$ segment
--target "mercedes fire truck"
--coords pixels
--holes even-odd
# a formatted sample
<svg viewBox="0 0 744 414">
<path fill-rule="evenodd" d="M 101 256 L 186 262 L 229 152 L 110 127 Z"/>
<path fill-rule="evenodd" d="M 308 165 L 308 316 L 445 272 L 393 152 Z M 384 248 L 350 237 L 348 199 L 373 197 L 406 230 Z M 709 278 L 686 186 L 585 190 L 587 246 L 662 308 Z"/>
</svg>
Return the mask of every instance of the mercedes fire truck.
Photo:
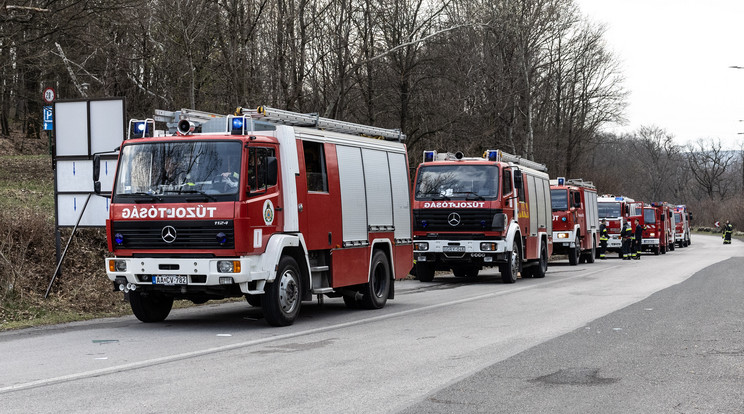
<svg viewBox="0 0 744 414">
<path fill-rule="evenodd" d="M 253 110 L 238 108 L 235 115 L 225 116 L 190 110 L 156 112 L 155 118 L 130 122 L 129 138 L 121 144 L 107 225 L 108 247 L 115 257 L 105 259 L 107 273 L 115 288 L 124 292 L 136 317 L 143 322 L 160 322 L 168 316 L 175 298 L 200 303 L 215 299 L 244 296 L 251 305 L 260 306 L 268 324 L 278 326 L 293 324 L 304 301 L 341 296 L 348 307 L 381 308 L 394 296 L 394 281 L 406 276 L 412 262 L 412 235 L 407 153 L 401 132 L 264 107 Z M 168 131 L 155 131 L 155 121 L 167 123 Z M 94 181 L 101 165 L 98 157 L 94 161 Z"/>
<path fill-rule="evenodd" d="M 424 283 L 435 278 L 435 270 L 451 270 L 456 277 L 475 277 L 483 267 L 498 266 L 503 283 L 514 283 L 518 276 L 540 278 L 545 276 L 552 249 L 552 228 L 549 178 L 544 165 L 495 150 L 487 150 L 483 157 L 466 157 L 460 152 L 454 154 L 425 151 L 423 163 L 418 166 L 415 181 L 415 197 L 413 203 L 414 225 L 414 252 L 417 278 Z"/>
</svg>

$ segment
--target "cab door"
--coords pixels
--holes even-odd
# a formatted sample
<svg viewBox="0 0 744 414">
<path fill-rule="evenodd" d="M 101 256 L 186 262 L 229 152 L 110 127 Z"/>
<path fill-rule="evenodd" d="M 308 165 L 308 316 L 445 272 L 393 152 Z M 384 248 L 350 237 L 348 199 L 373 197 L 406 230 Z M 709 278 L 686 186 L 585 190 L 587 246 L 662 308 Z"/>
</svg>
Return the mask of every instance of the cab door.
<svg viewBox="0 0 744 414">
<path fill-rule="evenodd" d="M 270 172 L 278 170 L 277 147 L 269 145 L 265 146 L 250 146 L 247 150 L 247 159 L 243 175 L 245 179 L 244 187 L 247 197 L 243 205 L 249 222 L 248 237 L 250 241 L 251 250 L 255 253 L 264 251 L 269 238 L 273 234 L 282 230 L 284 225 L 283 209 L 280 188 L 276 175 Z"/>
</svg>

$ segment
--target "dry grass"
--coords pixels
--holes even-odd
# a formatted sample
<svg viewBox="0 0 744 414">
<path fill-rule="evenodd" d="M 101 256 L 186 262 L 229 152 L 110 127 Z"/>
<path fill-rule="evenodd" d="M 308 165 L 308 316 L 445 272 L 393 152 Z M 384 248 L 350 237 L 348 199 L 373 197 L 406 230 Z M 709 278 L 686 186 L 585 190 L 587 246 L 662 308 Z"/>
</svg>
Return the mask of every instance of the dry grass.
<svg viewBox="0 0 744 414">
<path fill-rule="evenodd" d="M 45 145 L 38 140 L 20 145 L 5 139 L 0 144 L 3 150 L 0 154 L 0 330 L 81 320 L 129 313 L 128 304 L 124 302 L 121 293 L 115 292 L 103 269 L 103 259 L 107 252 L 104 231 L 97 229 L 80 229 L 72 241 L 62 267 L 62 273 L 53 284 L 49 298 L 44 299 L 44 295 L 53 275 L 56 265 L 54 215 L 54 187 L 51 160 Z M 61 229 L 62 249 L 70 237 L 71 229 Z"/>
</svg>

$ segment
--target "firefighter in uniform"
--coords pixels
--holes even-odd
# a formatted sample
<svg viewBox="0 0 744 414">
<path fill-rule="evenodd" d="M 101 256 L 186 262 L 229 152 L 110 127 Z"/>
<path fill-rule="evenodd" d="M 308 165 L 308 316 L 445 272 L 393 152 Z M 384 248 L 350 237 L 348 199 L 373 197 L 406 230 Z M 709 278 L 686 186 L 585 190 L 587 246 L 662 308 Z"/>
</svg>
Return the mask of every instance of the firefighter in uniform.
<svg viewBox="0 0 744 414">
<path fill-rule="evenodd" d="M 732 223 L 731 225 L 728 219 L 726 223 L 723 228 L 723 244 L 731 244 L 731 238 L 733 230 L 733 228 Z"/>
<path fill-rule="evenodd" d="M 635 219 L 634 239 L 633 244 L 634 242 L 634 249 L 633 258 L 639 261 L 641 257 L 642 245 L 642 238 L 644 227 L 640 225 L 639 220 Z"/>
<path fill-rule="evenodd" d="M 623 260 L 631 260 L 631 255 L 630 251 L 631 247 L 631 243 L 632 231 L 628 222 L 626 221 L 624 224 L 620 234 L 622 242 L 622 256 Z"/>
<path fill-rule="evenodd" d="M 600 240 L 599 259 L 606 259 L 606 255 L 605 255 L 607 247 L 609 236 L 608 238 L 608 233 L 606 225 L 606 220 L 602 218 L 601 223 L 599 228 Z"/>
</svg>

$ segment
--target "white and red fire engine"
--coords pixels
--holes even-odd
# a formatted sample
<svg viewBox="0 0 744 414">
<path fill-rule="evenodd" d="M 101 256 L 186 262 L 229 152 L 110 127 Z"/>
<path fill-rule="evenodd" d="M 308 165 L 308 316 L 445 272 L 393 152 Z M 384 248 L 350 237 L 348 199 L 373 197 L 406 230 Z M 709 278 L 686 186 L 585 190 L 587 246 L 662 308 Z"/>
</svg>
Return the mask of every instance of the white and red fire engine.
<svg viewBox="0 0 744 414">
<path fill-rule="evenodd" d="M 689 246 L 691 242 L 690 233 L 690 222 L 692 218 L 692 214 L 688 210 L 686 205 L 676 205 L 674 208 L 675 234 L 675 241 L 679 247 L 685 247 Z"/>
<path fill-rule="evenodd" d="M 616 251 L 622 258 L 622 241 L 620 237 L 621 230 L 627 221 L 633 231 L 633 223 L 636 218 L 641 219 L 642 209 L 642 203 L 625 196 L 603 195 L 598 198 L 598 211 L 600 220 L 606 220 L 606 225 L 609 238 L 607 245 L 607 251 Z"/>
<path fill-rule="evenodd" d="M 654 202 L 643 205 L 643 221 L 644 229 L 642 243 L 642 251 L 651 251 L 656 255 L 665 253 L 674 250 L 675 227 L 674 220 L 674 206 L 665 202 Z"/>
<path fill-rule="evenodd" d="M 275 327 L 294 323 L 303 301 L 312 300 L 313 295 L 343 298 L 348 307 L 382 308 L 394 295 L 394 280 L 407 276 L 413 258 L 408 165 L 404 137 L 400 132 L 327 119 L 309 115 L 261 107 L 257 110 L 239 109 L 233 117 L 186 110 L 176 112 L 158 111 L 155 120 L 169 122 L 169 133 L 154 134 L 154 120 L 131 121 L 129 138 L 121 146 L 107 225 L 108 247 L 115 257 L 105 259 L 107 272 L 116 289 L 124 291 L 137 318 L 147 323 L 165 320 L 176 298 L 200 303 L 213 299 L 244 296 L 250 304 L 262 307 L 266 321 Z M 360 134 L 384 139 L 363 138 Z M 99 163 L 94 159 L 94 175 Z"/>
<path fill-rule="evenodd" d="M 483 158 L 465 158 L 461 152 L 440 154 L 434 151 L 424 151 L 424 161 L 417 169 L 413 204 L 414 220 L 414 254 L 416 261 L 416 275 L 420 281 L 432 281 L 436 270 L 452 270 L 455 276 L 476 276 L 483 267 L 498 266 L 504 283 L 514 283 L 521 271 L 522 277 L 543 278 L 547 270 L 548 259 L 552 252 L 552 228 L 549 178 L 544 165 L 495 150 L 487 150 Z"/>
<path fill-rule="evenodd" d="M 560 177 L 556 180 L 551 180 L 552 221 L 553 227 L 553 254 L 568 254 L 569 264 L 574 265 L 585 262 L 593 263 L 597 253 L 599 224 L 596 187 L 590 182 L 579 179 L 567 179 Z"/>
</svg>

